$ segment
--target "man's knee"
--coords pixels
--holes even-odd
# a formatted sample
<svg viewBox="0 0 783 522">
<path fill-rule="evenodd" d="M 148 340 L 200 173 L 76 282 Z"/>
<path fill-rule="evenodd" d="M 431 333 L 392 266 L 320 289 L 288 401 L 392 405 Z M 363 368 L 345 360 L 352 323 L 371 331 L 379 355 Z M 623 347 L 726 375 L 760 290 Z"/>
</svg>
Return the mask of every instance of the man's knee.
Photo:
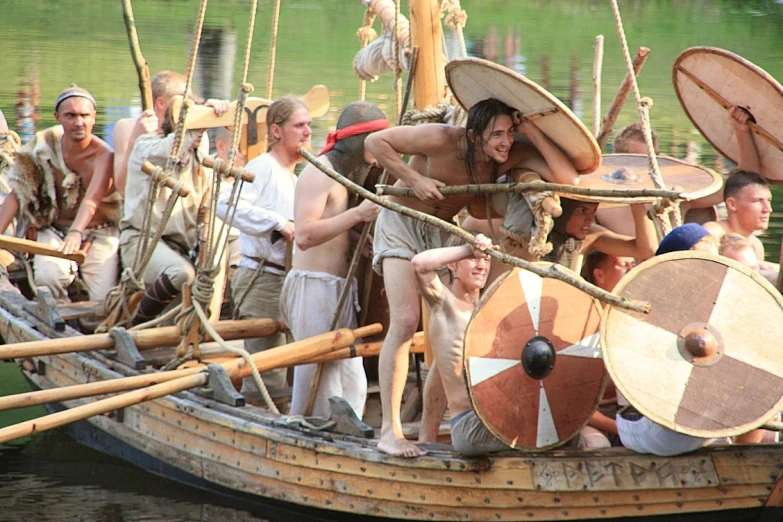
<svg viewBox="0 0 783 522">
<path fill-rule="evenodd" d="M 176 266 L 171 266 L 164 271 L 172 285 L 179 291 L 180 291 L 185 284 L 192 284 L 195 279 L 195 270 L 189 263 Z"/>
</svg>

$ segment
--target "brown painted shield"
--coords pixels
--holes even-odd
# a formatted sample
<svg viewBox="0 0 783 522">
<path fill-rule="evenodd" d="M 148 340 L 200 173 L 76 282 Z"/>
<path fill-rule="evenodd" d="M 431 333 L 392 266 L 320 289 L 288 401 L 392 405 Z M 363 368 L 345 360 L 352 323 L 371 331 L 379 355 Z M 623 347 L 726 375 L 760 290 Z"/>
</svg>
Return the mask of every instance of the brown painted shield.
<svg viewBox="0 0 783 522">
<path fill-rule="evenodd" d="M 446 77 L 453 94 L 462 106 L 468 109 L 480 101 L 491 98 L 497 99 L 522 113 L 523 117 L 530 119 L 547 137 L 559 146 L 572 162 L 579 173 L 593 172 L 601 163 L 601 152 L 595 138 L 572 111 L 545 89 L 515 71 L 489 61 L 477 58 L 462 58 L 449 62 L 446 66 Z"/>
<path fill-rule="evenodd" d="M 649 175 L 648 158 L 643 154 L 608 154 L 603 156 L 602 165 L 593 172 L 580 176 L 580 186 L 586 188 L 628 190 L 656 189 Z M 677 187 L 678 191 L 686 194 L 692 199 L 703 197 L 714 193 L 722 188 L 723 182 L 721 177 L 713 171 L 704 167 L 691 165 L 675 158 L 659 155 L 657 158 L 660 170 L 667 188 Z M 604 204 L 653 203 L 658 200 L 653 197 L 647 198 L 639 195 L 606 197 L 567 195 L 569 198 L 600 202 Z"/>
<path fill-rule="evenodd" d="M 605 381 L 605 373 L 598 342 L 599 338 L 600 310 L 595 300 L 579 290 L 558 280 L 540 277 L 530 272 L 517 268 L 508 272 L 492 285 L 482 298 L 468 326 L 464 348 L 464 370 L 471 401 L 478 416 L 487 428 L 499 439 L 514 448 L 531 450 L 557 447 L 576 435 L 590 418 L 602 395 Z M 539 336 L 550 342 L 555 353 L 554 364 L 550 373 L 542 378 L 527 373 L 522 362 L 528 342 Z"/>
<path fill-rule="evenodd" d="M 783 408 L 783 360 L 780 350 L 783 333 L 783 298 L 771 284 L 754 271 L 729 259 L 699 252 L 686 251 L 658 256 L 636 267 L 619 282 L 615 292 L 621 296 L 651 302 L 651 312 L 646 315 L 611 307 L 605 312 L 601 328 L 601 343 L 607 369 L 617 387 L 634 407 L 655 422 L 681 433 L 708 438 L 738 435 L 761 425 Z"/>
<path fill-rule="evenodd" d="M 674 88 L 687 115 L 703 135 L 718 151 L 735 162 L 739 162 L 739 147 L 727 114 L 727 109 L 733 106 L 743 107 L 751 113 L 755 122 L 750 125 L 761 164 L 761 174 L 772 183 L 783 184 L 783 87 L 764 70 L 743 58 L 725 50 L 709 47 L 695 47 L 686 50 L 676 60 L 673 67 Z"/>
</svg>

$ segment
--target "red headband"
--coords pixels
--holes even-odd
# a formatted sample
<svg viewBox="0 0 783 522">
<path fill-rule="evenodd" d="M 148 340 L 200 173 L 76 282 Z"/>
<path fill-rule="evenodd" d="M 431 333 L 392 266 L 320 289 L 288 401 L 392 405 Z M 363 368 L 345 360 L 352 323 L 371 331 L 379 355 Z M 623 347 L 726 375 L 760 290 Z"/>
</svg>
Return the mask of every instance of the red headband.
<svg viewBox="0 0 783 522">
<path fill-rule="evenodd" d="M 366 133 L 383 130 L 389 128 L 388 120 L 384 119 L 379 119 L 348 126 L 329 133 L 326 138 L 326 143 L 323 149 L 319 152 L 319 156 L 331 150 L 339 140 Z"/>
</svg>

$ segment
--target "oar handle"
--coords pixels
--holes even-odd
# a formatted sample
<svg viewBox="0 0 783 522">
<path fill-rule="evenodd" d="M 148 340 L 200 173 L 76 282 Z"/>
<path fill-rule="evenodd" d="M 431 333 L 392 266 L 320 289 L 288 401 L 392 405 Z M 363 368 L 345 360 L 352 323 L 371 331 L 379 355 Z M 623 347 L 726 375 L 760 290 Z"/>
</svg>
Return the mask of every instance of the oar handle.
<svg viewBox="0 0 783 522">
<path fill-rule="evenodd" d="M 142 166 L 142 172 L 150 176 L 155 175 L 158 167 L 149 162 L 144 162 Z M 160 183 L 169 188 L 173 189 L 176 185 L 178 180 L 177 180 L 170 176 L 164 176 Z M 190 191 L 188 187 L 182 186 L 179 190 L 180 197 L 187 197 Z"/>
<path fill-rule="evenodd" d="M 86 252 L 80 250 L 70 254 L 65 254 L 57 250 L 57 248 L 52 246 L 29 240 L 5 235 L 0 235 L 0 248 L 4 248 L 8 250 L 32 254 L 49 256 L 73 261 L 79 264 L 83 264 L 87 256 Z"/>
<path fill-rule="evenodd" d="M 230 169 L 225 168 L 227 163 L 215 161 L 217 160 L 209 155 L 202 160 L 202 165 L 215 170 L 225 177 L 233 177 L 237 179 L 241 178 L 243 181 L 251 183 L 255 180 L 255 175 L 247 171 L 241 167 L 233 167 Z M 218 168 L 215 168 L 216 164 Z"/>
</svg>

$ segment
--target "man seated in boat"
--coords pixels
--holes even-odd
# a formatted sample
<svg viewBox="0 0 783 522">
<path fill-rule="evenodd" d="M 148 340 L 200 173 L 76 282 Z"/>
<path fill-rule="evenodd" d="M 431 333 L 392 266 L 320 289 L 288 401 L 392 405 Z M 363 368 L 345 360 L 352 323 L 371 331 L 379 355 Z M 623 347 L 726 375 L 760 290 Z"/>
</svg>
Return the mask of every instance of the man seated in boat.
<svg viewBox="0 0 783 522">
<path fill-rule="evenodd" d="M 135 118 L 124 118 L 116 122 L 113 128 L 113 143 L 115 151 L 114 164 L 114 173 L 115 183 L 119 192 L 124 195 L 126 183 L 129 156 L 138 137 L 144 134 L 153 134 L 162 132 L 166 114 L 169 110 L 174 96 L 185 94 L 186 79 L 184 75 L 171 71 L 165 70 L 158 73 L 152 80 L 151 85 L 153 101 L 153 108 L 144 111 Z M 213 107 L 217 115 L 222 115 L 229 109 L 229 103 L 224 100 L 211 99 L 204 102 L 206 106 Z M 206 155 L 209 151 L 209 142 L 205 137 L 202 141 L 202 154 Z M 191 99 L 199 102 L 198 98 L 191 95 Z"/>
<path fill-rule="evenodd" d="M 672 456 L 692 451 L 715 442 L 715 440 L 679 433 L 658 424 L 637 412 L 632 407 L 628 407 L 616 418 L 617 428 L 621 441 L 625 447 L 640 453 L 647 453 L 662 456 Z M 700 224 L 688 223 L 672 230 L 661 242 L 657 250 L 656 255 L 680 251 L 695 250 L 718 255 L 718 241 Z M 758 429 L 734 438 L 737 443 L 757 443 L 762 441 L 766 431 Z"/>
<path fill-rule="evenodd" d="M 230 191 L 224 191 L 219 198 L 218 213 L 221 219 L 229 219 L 233 212 L 233 224 L 240 232 L 239 246 L 240 256 L 239 263 L 232 285 L 233 302 L 235 307 L 234 316 L 239 319 L 260 318 L 282 319 L 280 311 L 280 297 L 286 272 L 286 250 L 295 237 L 294 212 L 294 197 L 297 179 L 294 172 L 297 163 L 303 161 L 298 148 L 309 148 L 310 144 L 312 118 L 303 102 L 295 97 L 283 97 L 271 104 L 266 112 L 267 135 L 267 152 L 256 157 L 248 163 L 246 170 L 256 176 L 253 182 L 244 184 L 235 210 L 229 210 Z M 251 354 L 285 344 L 285 334 L 281 332 L 276 335 L 245 340 L 245 349 Z M 261 373 L 262 379 L 270 392 L 286 388 L 287 368 L 281 368 Z M 252 378 L 245 378 L 241 392 L 258 391 Z"/>
<path fill-rule="evenodd" d="M 55 247 L 64 254 L 71 254 L 89 244 L 86 261 L 79 267 L 71 260 L 37 255 L 32 259 L 35 284 L 48 287 L 57 301 L 68 302 L 68 289 L 79 271 L 92 300 L 101 301 L 117 282 L 119 268 L 117 224 L 121 213 L 122 201 L 114 186 L 112 173 L 113 151 L 105 142 L 92 133 L 96 115 L 96 100 L 87 90 L 74 86 L 62 91 L 56 99 L 54 115 L 58 125 L 37 133 L 16 155 L 16 161 L 9 173 L 9 181 L 12 191 L 0 208 L 0 230 L 5 230 L 18 213 L 37 231 L 37 241 Z"/>
<path fill-rule="evenodd" d="M 726 115 L 737 137 L 740 153 L 740 161 L 739 168 L 758 172 L 758 165 L 757 154 L 747 122 L 751 114 L 739 107 L 731 107 Z M 716 218 L 715 206 L 723 201 L 722 194 L 718 191 L 707 196 L 690 201 L 680 201 L 680 212 L 684 222 L 697 222 L 703 224 Z M 614 139 L 614 153 L 648 154 L 643 129 L 640 123 L 634 123 L 623 128 Z M 625 206 L 618 207 L 599 208 L 596 213 L 596 222 L 602 226 L 620 234 L 631 235 L 633 231 L 631 216 L 629 209 Z M 655 153 L 660 154 L 657 134 L 653 129 L 652 136 Z"/>
<path fill-rule="evenodd" d="M 779 264 L 765 261 L 765 249 L 757 235 L 768 229 L 772 208 L 772 195 L 767 180 L 755 172 L 740 170 L 733 170 L 724 184 L 723 196 L 726 204 L 727 219 L 705 223 L 704 227 L 712 234 L 719 238 L 723 235 L 729 233 L 735 233 L 745 238 L 752 244 L 759 262 L 760 273 L 774 284 L 777 280 L 779 269 Z"/>
<path fill-rule="evenodd" d="M 360 202 L 341 185 L 324 174 L 313 165 L 308 165 L 301 173 L 296 186 L 294 204 L 294 230 L 287 231 L 295 237 L 297 249 L 293 259 L 293 266 L 285 278 L 281 296 L 281 311 L 294 338 L 298 340 L 331 331 L 334 317 L 338 317 L 333 328 L 355 328 L 357 324 L 358 293 L 356 280 L 346 281 L 355 240 L 351 236 L 353 227 L 375 220 L 380 208 L 367 200 Z M 317 379 L 317 364 L 296 365 L 290 415 L 306 415 L 312 381 L 317 380 L 317 387 L 312 408 L 312 415 L 324 416 L 330 414 L 329 397 L 337 395 L 346 400 L 359 418 L 363 416 L 367 392 L 367 381 L 361 357 L 324 363 Z M 389 127 L 383 112 L 372 103 L 360 101 L 346 105 L 338 119 L 336 130 L 327 136 L 326 145 L 319 155 L 323 162 L 358 184 L 363 184 L 375 160 L 365 145 L 365 140 L 375 132 Z M 341 310 L 336 309 L 344 285 L 351 285 Z"/>
<path fill-rule="evenodd" d="M 184 284 L 193 282 L 195 275 L 193 255 L 201 238 L 206 238 L 211 192 L 212 176 L 201 166 L 202 154 L 199 148 L 205 131 L 198 129 L 186 131 L 179 158 L 170 175 L 183 181 L 189 190 L 188 196 L 181 196 L 176 204 L 176 209 L 164 226 L 161 222 L 172 189 L 161 185 L 155 198 L 149 218 L 149 233 L 154 234 L 163 226 L 163 234 L 158 244 L 146 246 L 155 249 L 143 273 L 134 276 L 143 281 L 146 289 L 133 321 L 134 325 L 154 319 L 179 295 Z M 141 171 L 145 160 L 159 167 L 165 167 L 173 150 L 175 139 L 173 116 L 168 112 L 162 126 L 163 134 L 144 134 L 138 137 L 129 159 L 124 211 L 120 226 L 120 248 L 123 261 L 126 267 L 132 267 L 142 245 L 145 216 L 152 178 Z"/>
<path fill-rule="evenodd" d="M 441 186 L 494 182 L 499 176 L 516 167 L 523 167 L 538 172 L 547 181 L 576 184 L 578 175 L 569 159 L 530 121 L 520 121 L 515 110 L 504 103 L 493 98 L 476 103 L 469 111 L 466 128 L 440 124 L 397 127 L 374 134 L 367 141 L 367 148 L 397 181 L 397 185 L 413 188 L 418 199 L 397 199 L 398 203 L 449 221 L 463 208 L 473 201 L 472 195 L 443 198 L 438 190 Z M 426 225 L 387 209 L 382 209 L 376 224 L 373 267 L 383 278 L 390 309 L 390 325 L 382 347 L 379 368 L 383 418 L 378 449 L 394 456 L 414 457 L 427 453 L 404 438 L 400 416 L 402 394 L 408 374 L 409 346 L 419 323 L 420 302 L 410 261 L 413 256 L 425 250 L 442 246 L 445 234 L 438 228 Z M 527 138 L 533 145 L 513 141 L 515 131 Z M 413 156 L 409 165 L 399 158 L 404 154 Z"/>
</svg>

